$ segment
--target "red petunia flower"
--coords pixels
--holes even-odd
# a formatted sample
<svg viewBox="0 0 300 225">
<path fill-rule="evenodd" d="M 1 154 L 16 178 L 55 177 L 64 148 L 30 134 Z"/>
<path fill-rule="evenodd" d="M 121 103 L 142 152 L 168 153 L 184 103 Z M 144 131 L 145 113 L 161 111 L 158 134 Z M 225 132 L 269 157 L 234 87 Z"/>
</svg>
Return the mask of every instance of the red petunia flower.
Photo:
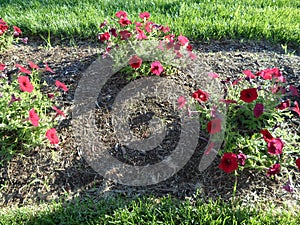
<svg viewBox="0 0 300 225">
<path fill-rule="evenodd" d="M 203 91 L 200 89 L 199 89 L 193 93 L 192 96 L 193 98 L 200 102 L 206 102 L 208 100 L 209 96 L 209 94 L 207 92 Z"/>
<path fill-rule="evenodd" d="M 136 29 L 137 33 L 136 39 L 137 38 L 139 40 L 147 39 L 147 37 L 144 32 L 144 31 L 137 27 Z"/>
<path fill-rule="evenodd" d="M 156 62 L 151 63 L 151 72 L 156 75 L 158 76 L 162 73 L 164 69 L 160 62 L 158 61 L 154 61 Z"/>
<path fill-rule="evenodd" d="M 17 26 L 13 26 L 14 31 L 14 35 L 13 33 L 14 37 L 18 37 L 21 33 L 22 35 L 22 30 L 18 27 Z"/>
<path fill-rule="evenodd" d="M 209 123 L 208 121 L 207 128 L 207 129 L 210 134 L 214 134 L 220 132 L 221 130 L 222 120 L 218 118 L 214 119 L 212 119 Z"/>
<path fill-rule="evenodd" d="M 19 84 L 20 88 L 20 90 L 22 90 L 24 92 L 32 92 L 34 88 L 32 84 L 30 82 L 29 78 L 26 76 L 19 76 L 18 79 Z"/>
<path fill-rule="evenodd" d="M 183 46 L 187 44 L 188 44 L 189 41 L 188 38 L 187 38 L 184 36 L 180 35 L 179 37 L 178 35 L 178 40 L 181 45 Z"/>
<path fill-rule="evenodd" d="M 60 88 L 66 92 L 67 90 L 68 92 L 68 89 L 66 85 L 58 80 L 57 81 L 56 79 L 55 84 L 58 88 Z"/>
<path fill-rule="evenodd" d="M 150 21 L 145 24 L 145 29 L 148 33 L 152 32 L 153 28 L 153 22 Z"/>
<path fill-rule="evenodd" d="M 33 107 L 29 112 L 29 119 L 33 126 L 37 126 L 39 125 L 39 121 L 40 119 L 36 112 L 35 113 L 35 109 Z"/>
<path fill-rule="evenodd" d="M 298 114 L 300 117 L 300 111 L 299 106 L 297 101 L 294 102 L 295 107 L 291 108 L 291 110 L 292 110 Z"/>
<path fill-rule="evenodd" d="M 291 85 L 290 84 L 289 91 L 293 93 L 291 94 L 294 96 L 299 96 L 298 90 L 295 86 Z"/>
<path fill-rule="evenodd" d="M 193 49 L 192 45 L 188 44 L 186 48 L 188 51 L 192 51 Z"/>
<path fill-rule="evenodd" d="M 219 163 L 219 168 L 223 170 L 224 172 L 229 173 L 234 171 L 238 169 L 238 164 L 237 155 L 233 153 L 229 152 L 230 153 L 224 153 L 223 157 L 222 157 L 220 165 Z"/>
<path fill-rule="evenodd" d="M 209 72 L 208 75 L 210 77 L 215 79 L 219 78 L 219 75 L 218 74 L 213 72 Z"/>
<path fill-rule="evenodd" d="M 4 71 L 6 69 L 6 65 L 4 64 L 0 64 L 0 71 Z"/>
<path fill-rule="evenodd" d="M 138 55 L 133 55 L 129 61 L 129 65 L 133 68 L 136 69 L 140 68 L 140 67 L 142 64 L 142 59 L 137 56 Z"/>
<path fill-rule="evenodd" d="M 59 142 L 59 140 L 56 133 L 56 129 L 54 128 L 52 128 L 46 131 L 46 136 L 47 138 L 50 142 L 50 144 L 58 144 Z"/>
<path fill-rule="evenodd" d="M 109 40 L 110 36 L 109 32 L 104 32 L 106 33 L 100 34 L 98 35 L 98 39 L 102 42 L 107 41 L 105 40 Z"/>
<path fill-rule="evenodd" d="M 127 13 L 124 11 L 121 10 L 116 13 L 116 17 L 120 18 L 125 17 L 127 17 Z"/>
<path fill-rule="evenodd" d="M 15 64 L 15 65 L 20 71 L 20 72 L 30 75 L 31 73 L 32 72 L 28 70 L 19 64 Z"/>
<path fill-rule="evenodd" d="M 247 157 L 244 153 L 240 152 L 239 153 L 237 156 L 237 158 L 239 165 L 244 166 L 245 164 L 245 160 L 246 162 Z"/>
<path fill-rule="evenodd" d="M 58 117 L 56 116 L 60 115 L 64 117 L 66 117 L 63 111 L 62 111 L 55 106 L 52 106 L 52 109 L 56 111 L 56 113 L 55 117 Z"/>
<path fill-rule="evenodd" d="M 115 37 L 117 37 L 118 36 L 117 31 L 115 28 L 111 28 L 110 30 L 109 28 L 109 33 L 110 33 Z"/>
<path fill-rule="evenodd" d="M 284 82 L 286 81 L 279 69 L 275 67 L 276 68 L 268 68 L 264 70 L 260 71 L 256 73 L 257 76 L 261 76 L 264 80 L 273 80 L 271 79 L 276 78 L 277 83 L 279 81 Z"/>
<path fill-rule="evenodd" d="M 39 66 L 35 64 L 31 61 L 28 61 L 28 64 L 31 69 L 39 69 Z"/>
<path fill-rule="evenodd" d="M 245 102 L 249 103 L 252 102 L 257 99 L 258 95 L 257 93 L 257 89 L 255 88 L 248 88 L 250 89 L 245 89 L 240 92 L 240 99 Z"/>
<path fill-rule="evenodd" d="M 121 36 L 121 40 L 126 40 L 130 38 L 131 36 L 131 32 L 130 32 L 127 30 L 123 30 L 119 32 L 120 36 Z"/>
<path fill-rule="evenodd" d="M 186 103 L 186 100 L 184 96 L 180 96 L 177 101 L 178 103 L 178 109 L 179 109 L 183 108 Z"/>
<path fill-rule="evenodd" d="M 273 175 L 275 175 L 280 172 L 281 165 L 279 164 L 275 164 L 270 168 L 269 168 L 266 175 L 269 177 Z"/>
<path fill-rule="evenodd" d="M 128 18 L 124 17 L 123 17 L 119 20 L 119 24 L 122 26 L 126 26 L 132 23 Z"/>
<path fill-rule="evenodd" d="M 277 155 L 282 154 L 282 150 L 284 146 L 284 145 L 283 141 L 279 138 L 276 138 L 272 139 L 272 140 L 268 142 L 268 153 L 273 155 Z"/>
<path fill-rule="evenodd" d="M 300 171 L 300 158 L 298 158 L 295 163 L 296 163 L 296 165 Z"/>
<path fill-rule="evenodd" d="M 257 103 L 254 108 L 253 111 L 255 117 L 258 118 L 261 116 L 264 110 L 264 105 L 260 103 Z"/>
<path fill-rule="evenodd" d="M 140 27 L 144 25 L 140 22 L 135 22 L 133 23 L 137 26 L 135 27 Z"/>
<path fill-rule="evenodd" d="M 21 100 L 20 96 L 19 98 L 16 98 L 14 94 L 11 95 L 11 100 L 9 101 L 8 106 L 9 106 L 13 103 L 17 101 L 20 101 Z"/>
<path fill-rule="evenodd" d="M 256 76 L 249 70 L 244 70 L 243 72 L 246 76 L 247 78 L 252 79 L 256 78 Z"/>
<path fill-rule="evenodd" d="M 139 16 L 142 20 L 143 19 L 145 18 L 147 21 L 150 17 L 150 13 L 148 12 L 143 12 L 139 14 Z"/>
<path fill-rule="evenodd" d="M 263 136 L 264 139 L 267 143 L 274 139 L 274 138 L 267 129 L 263 130 L 260 130 L 260 132 Z"/>
<path fill-rule="evenodd" d="M 288 98 L 287 100 L 280 103 L 276 108 L 276 109 L 283 110 L 289 107 L 290 107 L 290 101 Z"/>
<path fill-rule="evenodd" d="M 167 26 L 163 26 L 163 24 L 160 28 L 161 31 L 163 31 L 163 33 L 167 33 L 170 32 L 170 28 Z"/>
<path fill-rule="evenodd" d="M 208 155 L 211 151 L 213 148 L 215 144 L 214 142 L 211 142 L 206 149 L 204 153 L 204 155 Z"/>
<path fill-rule="evenodd" d="M 7 30 L 9 27 L 5 21 L 1 18 L 0 19 L 0 36 L 4 34 Z"/>
</svg>

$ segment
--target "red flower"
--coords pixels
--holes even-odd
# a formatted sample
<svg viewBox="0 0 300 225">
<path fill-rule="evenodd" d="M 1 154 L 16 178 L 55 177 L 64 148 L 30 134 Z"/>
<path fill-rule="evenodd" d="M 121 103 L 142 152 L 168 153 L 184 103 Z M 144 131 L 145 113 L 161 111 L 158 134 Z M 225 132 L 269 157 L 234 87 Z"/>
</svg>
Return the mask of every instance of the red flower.
<svg viewBox="0 0 300 225">
<path fill-rule="evenodd" d="M 244 70 L 243 73 L 248 77 L 246 78 L 253 79 L 257 77 L 249 70 Z"/>
<path fill-rule="evenodd" d="M 28 70 L 19 64 L 15 64 L 15 65 L 20 71 L 20 72 L 30 75 L 31 73 L 32 72 Z"/>
<path fill-rule="evenodd" d="M 240 99 L 244 101 L 245 102 L 249 103 L 252 102 L 257 99 L 258 95 L 257 93 L 257 89 L 255 88 L 248 88 L 250 89 L 245 89 L 241 91 L 240 95 Z"/>
<path fill-rule="evenodd" d="M 291 91 L 293 96 L 299 96 L 298 90 L 295 86 L 291 85 L 290 84 L 289 91 Z"/>
<path fill-rule="evenodd" d="M 163 71 L 164 70 L 163 67 L 159 61 L 154 61 L 156 62 L 151 63 L 151 72 L 156 75 L 159 76 Z"/>
<path fill-rule="evenodd" d="M 127 30 L 122 30 L 124 31 L 120 31 L 119 33 L 121 37 L 121 40 L 126 40 L 130 38 L 131 36 L 131 32 L 130 32 Z"/>
<path fill-rule="evenodd" d="M 153 22 L 150 21 L 145 24 L 145 29 L 148 33 L 152 32 L 153 26 L 152 28 Z"/>
<path fill-rule="evenodd" d="M 192 45 L 188 44 L 186 48 L 188 51 L 192 51 L 193 49 Z"/>
<path fill-rule="evenodd" d="M 56 129 L 54 128 L 50 128 L 52 129 L 47 130 L 46 135 L 47 138 L 50 142 L 50 144 L 58 144 L 59 142 L 59 140 L 56 133 Z"/>
<path fill-rule="evenodd" d="M 222 120 L 218 118 L 214 119 L 209 122 L 208 121 L 207 128 L 207 129 L 210 134 L 214 134 L 220 132 L 221 128 Z"/>
<path fill-rule="evenodd" d="M 39 118 L 40 120 L 39 116 L 35 113 L 35 109 L 33 107 L 29 112 L 29 119 L 33 126 L 38 126 L 39 124 Z"/>
<path fill-rule="evenodd" d="M 147 21 L 149 19 L 150 15 L 148 12 L 142 12 L 144 13 L 140 13 L 139 16 L 141 19 L 144 19 L 144 17 Z"/>
<path fill-rule="evenodd" d="M 132 23 L 128 18 L 124 17 L 123 17 L 119 20 L 119 24 L 122 26 L 126 26 Z"/>
<path fill-rule="evenodd" d="M 39 66 L 35 64 L 31 61 L 28 61 L 28 64 L 31 69 L 39 69 Z"/>
<path fill-rule="evenodd" d="M 30 82 L 29 78 L 26 76 L 20 76 L 19 75 L 18 80 L 20 87 L 20 89 L 25 92 L 32 92 L 34 88 L 32 84 Z"/>
<path fill-rule="evenodd" d="M 279 138 L 277 138 L 270 140 L 268 143 L 268 153 L 273 155 L 277 155 L 282 154 L 282 150 L 284 146 L 284 145 L 283 141 Z"/>
<path fill-rule="evenodd" d="M 127 17 L 127 13 L 121 10 L 116 13 L 116 17 L 120 18 L 124 17 Z"/>
<path fill-rule="evenodd" d="M 289 107 L 290 107 L 290 101 L 288 98 L 287 100 L 280 103 L 276 108 L 277 109 L 283 110 Z"/>
<path fill-rule="evenodd" d="M 206 102 L 208 100 L 209 96 L 209 94 L 207 92 L 203 91 L 200 89 L 199 89 L 193 93 L 192 96 L 192 97 L 200 102 Z"/>
<path fill-rule="evenodd" d="M 20 28 L 16 26 L 13 26 L 14 30 L 14 37 L 18 37 L 21 33 L 22 35 L 22 32 Z"/>
<path fill-rule="evenodd" d="M 67 86 L 63 83 L 57 80 L 56 79 L 55 84 L 58 88 L 60 88 L 66 92 L 67 90 L 68 92 L 68 90 Z"/>
<path fill-rule="evenodd" d="M 53 106 L 52 109 L 56 111 L 56 113 L 55 117 L 59 115 L 64 116 L 62 117 L 66 117 L 63 111 L 59 110 L 56 106 Z"/>
<path fill-rule="evenodd" d="M 107 20 L 105 20 L 100 24 L 99 28 L 102 28 L 107 25 Z"/>
<path fill-rule="evenodd" d="M 13 93 L 11 96 L 11 99 L 9 103 L 8 104 L 9 107 L 13 102 L 19 101 L 22 99 L 20 97 L 18 98 L 17 99 Z"/>
<path fill-rule="evenodd" d="M 163 31 L 163 33 L 167 33 L 170 32 L 170 28 L 167 26 L 163 26 L 163 24 L 160 28 L 161 31 Z"/>
<path fill-rule="evenodd" d="M 213 72 L 209 72 L 208 75 L 209 76 L 212 78 L 216 79 L 220 77 L 219 76 L 218 74 Z"/>
<path fill-rule="evenodd" d="M 100 34 L 98 35 L 98 39 L 102 42 L 107 41 L 105 40 L 109 40 L 110 36 L 109 32 L 104 32 L 106 33 Z"/>
<path fill-rule="evenodd" d="M 274 139 L 274 138 L 267 129 L 263 130 L 260 130 L 260 132 L 263 136 L 264 140 L 267 142 L 269 142 Z"/>
<path fill-rule="evenodd" d="M 300 171 L 300 159 L 299 157 L 296 161 L 296 165 Z"/>
<path fill-rule="evenodd" d="M 253 110 L 255 118 L 256 117 L 257 118 L 263 113 L 264 109 L 264 105 L 260 103 L 257 103 L 254 108 Z"/>
<path fill-rule="evenodd" d="M 222 157 L 220 165 L 219 163 L 219 168 L 223 170 L 224 172 L 229 173 L 238 169 L 238 166 L 237 155 L 233 153 L 229 152 L 230 153 L 224 153 L 223 157 Z"/>
<path fill-rule="evenodd" d="M 244 166 L 245 164 L 245 160 L 246 162 L 247 157 L 244 153 L 240 152 L 239 153 L 237 156 L 237 158 L 239 165 Z"/>
<path fill-rule="evenodd" d="M 178 40 L 181 45 L 183 46 L 189 42 L 188 38 L 187 38 L 184 36 L 180 35 L 179 37 L 178 35 Z"/>
<path fill-rule="evenodd" d="M 117 31 L 115 28 L 111 28 L 109 31 L 109 33 L 110 33 L 115 37 L 117 37 L 118 36 Z"/>
<path fill-rule="evenodd" d="M 136 29 L 137 33 L 136 39 L 137 38 L 139 40 L 147 39 L 147 37 L 144 32 L 144 31 L 137 27 Z"/>
<path fill-rule="evenodd" d="M 178 109 L 179 109 L 183 108 L 186 103 L 186 100 L 184 96 L 180 96 L 177 101 L 178 101 L 178 106 L 179 104 Z"/>
<path fill-rule="evenodd" d="M 129 65 L 133 68 L 136 69 L 140 68 L 140 67 L 142 64 L 142 59 L 137 56 L 138 55 L 133 55 L 129 61 Z"/>
<path fill-rule="evenodd" d="M 206 149 L 204 153 L 206 155 L 208 155 L 210 153 L 213 148 L 215 144 L 214 142 L 211 142 Z"/>
<path fill-rule="evenodd" d="M 279 164 L 275 164 L 270 168 L 269 168 L 266 175 L 268 176 L 268 177 L 276 174 L 280 172 L 281 165 Z"/>
<path fill-rule="evenodd" d="M 135 27 L 141 27 L 142 25 L 142 23 L 140 22 L 135 22 L 133 23 L 137 26 Z"/>
<path fill-rule="evenodd" d="M 268 80 L 272 80 L 273 78 L 277 78 L 276 81 L 279 82 L 277 81 L 285 82 L 285 78 L 282 75 L 279 69 L 275 67 L 276 68 L 268 68 L 264 70 L 260 71 L 256 73 L 257 76 L 261 76 L 263 79 Z"/>
<path fill-rule="evenodd" d="M 0 64 L 0 71 L 4 71 L 6 69 L 6 65 L 4 64 Z"/>
<path fill-rule="evenodd" d="M 295 111 L 300 117 L 300 111 L 299 106 L 297 101 L 294 102 L 295 107 L 291 108 L 291 110 Z"/>
<path fill-rule="evenodd" d="M 0 19 L 0 36 L 4 34 L 9 27 L 8 25 L 7 27 L 7 23 L 1 18 Z"/>
</svg>

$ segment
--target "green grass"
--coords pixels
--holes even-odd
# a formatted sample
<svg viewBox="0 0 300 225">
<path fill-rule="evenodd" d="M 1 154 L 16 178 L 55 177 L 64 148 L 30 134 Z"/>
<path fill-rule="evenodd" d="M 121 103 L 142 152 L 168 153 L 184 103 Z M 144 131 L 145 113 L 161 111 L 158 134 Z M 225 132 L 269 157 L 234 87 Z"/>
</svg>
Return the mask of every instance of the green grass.
<svg viewBox="0 0 300 225">
<path fill-rule="evenodd" d="M 300 220 L 300 215 L 295 216 L 287 211 L 279 213 L 272 210 L 266 211 L 229 205 L 220 201 L 205 203 L 199 200 L 193 203 L 189 201 L 180 201 L 171 197 L 157 198 L 151 198 L 151 197 L 132 200 L 121 197 L 111 197 L 111 198 L 94 201 L 87 199 L 81 201 L 77 200 L 63 203 L 54 203 L 47 205 L 24 207 L 13 210 L 4 210 L 0 211 L 0 224 L 9 224 L 13 225 L 28 224 L 81 224 L 79 225 L 89 224 L 161 224 L 165 225 L 170 224 L 184 224 L 188 225 L 193 224 L 220 224 L 224 225 L 243 224 L 286 224 L 293 225 L 299 224 Z"/>
<path fill-rule="evenodd" d="M 149 11 L 152 16 L 152 20 L 158 23 L 167 24 L 178 34 L 181 33 L 193 39 L 220 39 L 224 38 L 239 39 L 260 39 L 267 40 L 278 43 L 290 43 L 300 45 L 300 1 L 282 0 L 242 0 L 238 1 L 234 0 L 140 0 L 133 1 L 125 0 L 68 0 L 64 1 L 56 0 L 0 0 L 0 4 L 1 8 L 0 15 L 11 24 L 19 26 L 24 30 L 26 35 L 47 37 L 49 30 L 52 37 L 71 39 L 94 38 L 99 31 L 98 28 L 99 24 L 106 18 L 114 16 L 116 11 L 120 10 L 124 10 L 129 13 L 129 19 L 138 19 L 138 13 L 144 11 Z"/>
</svg>

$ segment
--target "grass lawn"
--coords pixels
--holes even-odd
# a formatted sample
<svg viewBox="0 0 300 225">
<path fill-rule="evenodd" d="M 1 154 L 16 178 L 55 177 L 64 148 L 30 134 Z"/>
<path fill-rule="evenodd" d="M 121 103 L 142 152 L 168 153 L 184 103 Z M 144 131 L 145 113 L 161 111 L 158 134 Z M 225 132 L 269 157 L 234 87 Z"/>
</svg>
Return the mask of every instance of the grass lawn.
<svg viewBox="0 0 300 225">
<path fill-rule="evenodd" d="M 207 40 L 212 39 L 260 39 L 278 43 L 299 46 L 300 42 L 300 21 L 300 5 L 300 1 L 282 0 L 243 0 L 239 1 L 233 0 L 138 0 L 134 1 L 122 0 L 68 0 L 64 1 L 56 0 L 0 0 L 0 16 L 11 25 L 19 26 L 24 32 L 23 36 L 49 38 L 59 40 L 75 40 L 82 39 L 95 41 L 99 30 L 99 24 L 106 18 L 113 16 L 117 10 L 123 10 L 128 13 L 130 19 L 137 19 L 139 13 L 145 11 L 150 12 L 152 21 L 170 26 L 171 30 L 179 34 L 181 33 L 191 39 Z M 220 201 L 204 203 L 200 198 L 193 202 L 187 200 L 182 201 L 168 197 L 163 198 L 145 197 L 133 199 L 128 199 L 124 197 L 113 197 L 105 199 L 101 198 L 96 200 L 87 198 L 14 208 L 0 208 L 0 224 L 116 224 L 250 224 L 300 224 L 300 214 L 296 215 L 286 211 L 263 211 L 264 206 L 258 204 L 256 208 L 241 207 L 237 204 L 233 205 Z"/>
<path fill-rule="evenodd" d="M 137 19 L 139 13 L 145 11 L 149 11 L 153 21 L 163 24 L 168 24 L 176 34 L 182 33 L 190 38 L 196 39 L 219 39 L 224 38 L 247 39 L 265 39 L 275 42 L 300 44 L 300 23 L 295 21 L 300 21 L 300 2 L 287 0 L 243 0 L 239 1 L 231 0 L 188 0 L 184 1 L 176 0 L 140 0 L 132 1 L 116 0 L 112 1 L 108 0 L 68 0 L 64 1 L 56 0 L 0 0 L 1 10 L 0 15 L 11 24 L 16 24 L 23 30 L 26 35 L 33 36 L 31 35 L 47 37 L 49 33 L 51 37 L 72 39 L 73 38 L 89 38 L 94 39 L 95 35 L 99 32 L 98 26 L 104 19 L 113 16 L 117 10 L 123 10 L 129 13 L 129 19 Z"/>
<path fill-rule="evenodd" d="M 0 224 L 9 224 L 13 225 L 28 224 L 81 224 L 100 224 L 159 224 L 169 225 L 184 224 L 188 225 L 192 224 L 226 224 L 230 225 L 237 224 L 286 224 L 293 225 L 299 224 L 300 220 L 300 214 L 296 216 L 287 212 L 266 211 L 254 209 L 226 204 L 219 201 L 215 202 L 203 203 L 200 199 L 193 203 L 187 200 L 181 201 L 169 197 L 159 198 L 145 197 L 132 200 L 121 197 L 114 197 L 106 199 L 97 199 L 97 201 L 86 199 L 82 201 L 76 200 L 70 202 L 58 203 L 54 203 L 47 205 L 22 207 L 15 210 L 8 210 L 0 211 Z"/>
</svg>

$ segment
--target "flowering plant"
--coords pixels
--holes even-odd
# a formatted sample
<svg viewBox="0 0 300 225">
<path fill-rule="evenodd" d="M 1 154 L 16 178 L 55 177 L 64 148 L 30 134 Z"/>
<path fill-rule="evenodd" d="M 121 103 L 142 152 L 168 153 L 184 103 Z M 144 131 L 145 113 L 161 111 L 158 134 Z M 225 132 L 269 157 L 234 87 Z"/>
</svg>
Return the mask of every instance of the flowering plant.
<svg viewBox="0 0 300 225">
<path fill-rule="evenodd" d="M 240 77 L 232 81 L 230 79 L 222 80 L 217 74 L 213 73 L 208 75 L 215 79 L 219 79 L 223 83 L 226 93 L 223 99 L 219 99 L 221 105 L 215 106 L 214 110 L 224 104 L 227 110 L 227 119 L 224 144 L 221 153 L 223 154 L 219 168 L 227 173 L 247 167 L 254 169 L 261 169 L 266 170 L 266 176 L 272 176 L 278 173 L 284 168 L 297 165 L 299 167 L 299 154 L 298 144 L 300 140 L 299 134 L 296 132 L 287 131 L 288 126 L 285 120 L 294 116 L 300 116 L 299 106 L 297 101 L 291 102 L 290 97 L 299 96 L 297 88 L 292 85 L 285 86 L 286 80 L 278 68 L 269 68 L 253 74 L 250 70 L 243 71 L 245 77 Z M 211 109 L 204 105 L 209 103 L 209 93 L 200 89 L 194 92 L 192 96 L 197 103 L 199 112 L 205 115 L 209 115 L 209 121 L 206 126 L 209 133 L 216 133 L 221 131 L 221 119 L 215 119 Z M 182 98 L 177 100 L 182 103 Z"/>
<path fill-rule="evenodd" d="M 178 58 L 182 56 L 181 49 L 187 50 L 192 60 L 197 56 L 192 52 L 193 48 L 190 44 L 188 39 L 184 36 L 180 35 L 177 37 L 171 32 L 169 27 L 164 25 L 158 24 L 150 20 L 150 13 L 146 12 L 139 13 L 139 19 L 135 21 L 129 19 L 127 13 L 123 11 L 118 11 L 115 16 L 115 18 L 111 18 L 111 20 L 104 20 L 104 22 L 100 24 L 101 33 L 97 36 L 101 44 L 103 58 L 110 54 L 112 49 L 119 49 L 118 54 L 114 54 L 113 56 L 116 62 L 121 60 L 127 52 L 121 52 L 124 54 L 120 54 L 122 44 L 127 46 L 131 46 L 134 48 L 138 43 L 142 43 L 145 41 L 159 41 L 159 46 L 155 46 L 154 48 L 156 56 L 163 55 L 163 51 L 173 51 L 173 57 Z M 136 54 L 131 54 L 128 65 L 120 71 L 129 75 L 128 79 L 134 79 L 141 76 L 155 75 L 158 76 L 174 72 L 175 68 L 163 62 L 161 57 L 156 61 L 144 63 L 142 57 L 143 52 L 137 49 L 133 49 Z M 142 45 L 138 45 L 140 49 Z"/>
<path fill-rule="evenodd" d="M 0 156 L 1 162 L 10 157 L 16 152 L 23 152 L 43 143 L 46 138 L 48 138 L 51 144 L 58 144 L 59 140 L 57 136 L 55 128 L 53 128 L 57 121 L 56 117 L 61 116 L 65 117 L 64 113 L 55 105 L 55 97 L 59 95 L 59 92 L 46 94 L 42 91 L 45 87 L 46 83 L 41 81 L 41 68 L 37 65 L 29 61 L 28 64 L 31 69 L 28 69 L 18 64 L 14 65 L 18 68 L 18 74 L 14 74 L 8 71 L 5 64 L 0 64 L 0 108 L 6 110 L 1 110 L 0 115 L 0 128 L 1 146 Z M 57 81 L 55 84 L 58 89 L 68 90 L 66 86 L 61 82 Z M 45 71 L 55 72 L 45 63 Z"/>
<path fill-rule="evenodd" d="M 0 51 L 4 50 L 5 49 L 9 46 L 15 41 L 18 42 L 19 40 L 19 39 L 24 43 L 26 44 L 28 39 L 29 38 L 20 38 L 22 31 L 19 27 L 15 26 L 13 26 L 13 30 L 11 30 L 6 21 L 4 21 L 1 17 L 0 20 Z"/>
</svg>

